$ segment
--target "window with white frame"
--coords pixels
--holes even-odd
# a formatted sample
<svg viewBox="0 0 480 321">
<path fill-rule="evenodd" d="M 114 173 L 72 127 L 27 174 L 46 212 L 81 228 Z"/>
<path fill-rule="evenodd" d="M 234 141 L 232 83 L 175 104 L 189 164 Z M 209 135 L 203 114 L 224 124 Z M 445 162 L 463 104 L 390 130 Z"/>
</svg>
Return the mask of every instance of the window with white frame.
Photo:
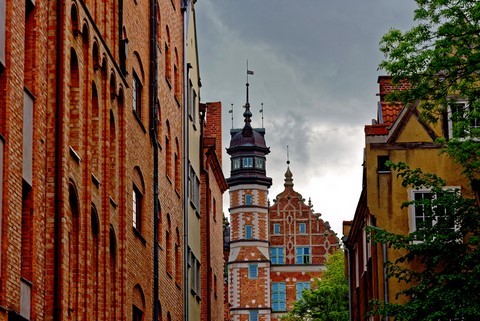
<svg viewBox="0 0 480 321">
<path fill-rule="evenodd" d="M 297 282 L 296 285 L 296 299 L 297 301 L 301 299 L 302 298 L 302 294 L 304 289 L 310 289 L 310 282 Z"/>
<path fill-rule="evenodd" d="M 284 258 L 284 248 L 282 247 L 271 247 L 270 250 L 270 259 L 272 264 L 283 264 L 285 263 Z"/>
<path fill-rule="evenodd" d="M 430 189 L 426 189 L 410 190 L 410 200 L 416 202 L 410 206 L 411 224 L 411 232 L 419 231 L 424 228 L 428 228 L 440 222 L 444 223 L 447 229 L 455 230 L 455 224 L 452 218 L 452 213 L 447 211 L 446 207 L 442 205 L 442 198 L 447 195 L 442 193 L 459 193 L 459 187 L 445 187 L 441 194 L 432 192 Z"/>
<path fill-rule="evenodd" d="M 280 231 L 280 224 L 278 223 L 274 223 L 273 226 L 273 234 L 278 234 L 282 233 Z"/>
<path fill-rule="evenodd" d="M 250 279 L 254 279 L 258 278 L 258 265 L 256 264 L 248 264 L 248 278 Z"/>
<path fill-rule="evenodd" d="M 306 223 L 299 223 L 299 233 L 302 234 L 306 234 Z"/>
<path fill-rule="evenodd" d="M 449 128 L 449 137 L 456 138 L 479 137 L 480 133 L 480 111 L 472 104 L 466 100 L 457 100 L 449 103 L 449 116 L 448 120 Z"/>
<path fill-rule="evenodd" d="M 308 247 L 296 247 L 296 264 L 309 264 L 310 262 L 310 248 Z"/>
<path fill-rule="evenodd" d="M 242 160 L 242 167 L 245 168 L 252 168 L 253 166 L 253 157 L 244 157 Z"/>
<path fill-rule="evenodd" d="M 286 286 L 285 282 L 274 282 L 276 283 L 272 283 L 271 290 L 272 310 L 275 311 L 285 311 L 286 309 Z"/>
</svg>

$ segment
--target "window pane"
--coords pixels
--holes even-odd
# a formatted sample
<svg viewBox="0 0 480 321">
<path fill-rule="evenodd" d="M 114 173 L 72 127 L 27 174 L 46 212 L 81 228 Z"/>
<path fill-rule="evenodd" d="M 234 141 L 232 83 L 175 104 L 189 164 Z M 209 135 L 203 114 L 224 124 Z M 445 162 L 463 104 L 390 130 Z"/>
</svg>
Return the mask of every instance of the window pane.
<svg viewBox="0 0 480 321">
<path fill-rule="evenodd" d="M 258 266 L 255 264 L 249 264 L 248 267 L 248 274 L 250 279 L 254 279 L 258 277 Z"/>
<path fill-rule="evenodd" d="M 275 223 L 273 226 L 274 230 L 274 234 L 280 234 L 280 225 L 279 223 Z"/>
<path fill-rule="evenodd" d="M 248 239 L 252 239 L 253 237 L 253 229 L 252 225 L 246 225 L 245 228 L 245 238 Z"/>
<path fill-rule="evenodd" d="M 245 195 L 245 205 L 252 205 L 252 195 L 247 195 L 249 194 Z"/>
</svg>

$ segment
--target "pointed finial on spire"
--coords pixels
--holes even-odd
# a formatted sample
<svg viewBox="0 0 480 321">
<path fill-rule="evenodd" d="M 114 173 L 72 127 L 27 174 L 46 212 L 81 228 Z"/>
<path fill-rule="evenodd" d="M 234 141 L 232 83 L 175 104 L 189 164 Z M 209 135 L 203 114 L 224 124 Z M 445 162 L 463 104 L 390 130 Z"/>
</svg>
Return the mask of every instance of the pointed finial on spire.
<svg viewBox="0 0 480 321">
<path fill-rule="evenodd" d="M 289 147 L 287 144 L 287 170 L 285 174 L 285 181 L 284 185 L 286 188 L 289 187 L 293 187 L 293 175 L 290 170 L 289 165 L 290 164 L 289 157 Z"/>
<path fill-rule="evenodd" d="M 245 118 L 245 126 L 243 132 L 244 136 L 252 135 L 251 134 L 251 124 L 250 126 L 252 114 L 250 110 L 249 97 L 249 87 L 248 76 L 250 75 L 254 75 L 254 72 L 248 69 L 248 59 L 247 62 L 247 73 L 246 94 L 246 102 L 244 106 L 246 111 L 242 114 Z"/>
</svg>

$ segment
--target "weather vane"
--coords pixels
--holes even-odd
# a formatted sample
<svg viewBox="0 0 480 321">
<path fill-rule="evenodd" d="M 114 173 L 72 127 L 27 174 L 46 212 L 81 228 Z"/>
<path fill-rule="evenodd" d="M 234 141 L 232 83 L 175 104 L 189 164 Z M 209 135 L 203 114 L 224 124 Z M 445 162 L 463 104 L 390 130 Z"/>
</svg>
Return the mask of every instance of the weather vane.
<svg viewBox="0 0 480 321">
<path fill-rule="evenodd" d="M 262 115 L 262 128 L 264 128 L 264 108 L 263 103 L 261 103 L 261 107 L 260 112 Z"/>
<path fill-rule="evenodd" d="M 290 163 L 289 158 L 289 147 L 287 144 L 287 165 L 291 164 Z"/>
<path fill-rule="evenodd" d="M 229 113 L 231 114 L 232 126 L 232 130 L 234 125 L 233 109 L 233 102 L 231 105 L 231 110 L 230 108 Z"/>
</svg>

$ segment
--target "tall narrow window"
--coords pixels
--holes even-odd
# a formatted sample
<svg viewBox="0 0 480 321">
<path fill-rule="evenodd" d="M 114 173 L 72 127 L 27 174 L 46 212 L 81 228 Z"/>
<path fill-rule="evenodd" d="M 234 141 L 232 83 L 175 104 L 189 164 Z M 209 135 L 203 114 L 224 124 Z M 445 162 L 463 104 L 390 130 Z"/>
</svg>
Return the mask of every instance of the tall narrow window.
<svg viewBox="0 0 480 321">
<path fill-rule="evenodd" d="M 140 81 L 137 75 L 134 70 L 132 78 L 132 109 L 136 116 L 141 120 L 142 114 L 142 86 Z"/>
<path fill-rule="evenodd" d="M 299 233 L 302 234 L 306 234 L 306 223 L 299 223 Z"/>
<path fill-rule="evenodd" d="M 250 194 L 246 194 L 244 197 L 245 201 L 245 205 L 252 205 L 253 196 Z"/>
<path fill-rule="evenodd" d="M 138 187 L 133 184 L 132 195 L 132 200 L 133 202 L 132 206 L 133 226 L 136 230 L 140 232 L 142 231 L 141 226 L 142 228 L 142 200 L 143 196 Z"/>
<path fill-rule="evenodd" d="M 273 234 L 280 234 L 280 224 L 278 223 L 274 223 L 273 226 Z"/>
<path fill-rule="evenodd" d="M 170 215 L 168 213 L 167 216 L 167 226 L 165 240 L 166 238 L 166 267 L 167 273 L 172 274 L 172 254 L 173 256 L 172 249 L 172 236 Z"/>
<path fill-rule="evenodd" d="M 284 248 L 282 247 L 271 247 L 270 250 L 270 259 L 272 264 L 284 264 Z"/>
<path fill-rule="evenodd" d="M 182 284 L 181 283 L 181 279 L 182 275 L 181 271 L 182 271 L 181 261 L 180 244 L 180 234 L 178 228 L 176 230 L 175 255 L 175 279 L 178 285 Z"/>
<path fill-rule="evenodd" d="M 253 237 L 253 226 L 249 224 L 250 225 L 245 225 L 245 238 L 248 239 L 252 239 Z"/>
<path fill-rule="evenodd" d="M 275 282 L 277 283 L 272 283 L 272 290 L 271 294 L 272 298 L 272 310 L 275 311 L 285 311 L 286 309 L 286 284 L 283 282 Z"/>
<path fill-rule="evenodd" d="M 248 278 L 250 279 L 254 279 L 258 278 L 258 265 L 256 264 L 248 264 Z"/>
</svg>

